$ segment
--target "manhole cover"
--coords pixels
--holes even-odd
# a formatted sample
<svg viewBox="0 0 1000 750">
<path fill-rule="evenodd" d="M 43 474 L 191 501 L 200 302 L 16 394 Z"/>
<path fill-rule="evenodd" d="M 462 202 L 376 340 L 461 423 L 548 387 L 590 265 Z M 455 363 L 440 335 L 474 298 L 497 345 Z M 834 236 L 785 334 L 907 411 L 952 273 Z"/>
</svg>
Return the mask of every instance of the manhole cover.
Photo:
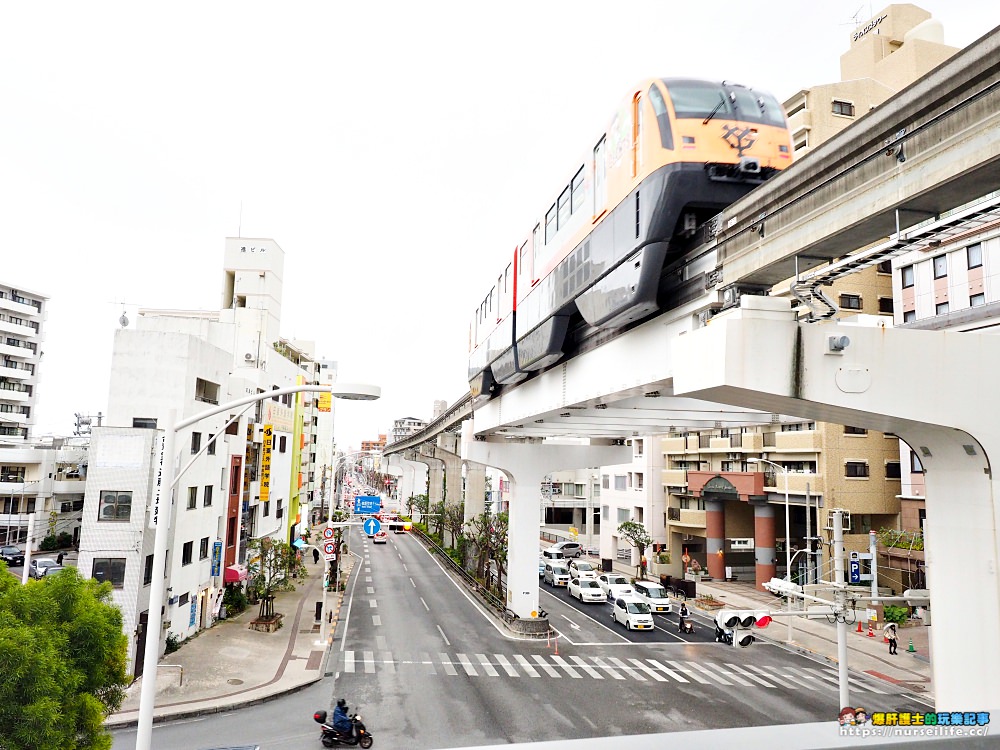
<svg viewBox="0 0 1000 750">
<path fill-rule="evenodd" d="M 227 682 L 232 685 L 239 685 L 243 684 L 243 680 L 234 678 L 235 679 L 229 679 Z"/>
</svg>

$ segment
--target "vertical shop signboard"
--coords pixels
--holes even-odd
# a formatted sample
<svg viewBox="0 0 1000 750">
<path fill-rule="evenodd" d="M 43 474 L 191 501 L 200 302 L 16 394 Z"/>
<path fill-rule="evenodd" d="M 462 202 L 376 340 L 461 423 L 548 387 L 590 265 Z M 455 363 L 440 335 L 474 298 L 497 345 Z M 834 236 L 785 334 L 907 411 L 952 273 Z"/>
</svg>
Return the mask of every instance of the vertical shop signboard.
<svg viewBox="0 0 1000 750">
<path fill-rule="evenodd" d="M 270 468 L 274 429 L 272 424 L 265 424 L 263 428 L 263 437 L 261 457 L 260 490 L 260 502 L 264 503 L 269 501 Z"/>
</svg>

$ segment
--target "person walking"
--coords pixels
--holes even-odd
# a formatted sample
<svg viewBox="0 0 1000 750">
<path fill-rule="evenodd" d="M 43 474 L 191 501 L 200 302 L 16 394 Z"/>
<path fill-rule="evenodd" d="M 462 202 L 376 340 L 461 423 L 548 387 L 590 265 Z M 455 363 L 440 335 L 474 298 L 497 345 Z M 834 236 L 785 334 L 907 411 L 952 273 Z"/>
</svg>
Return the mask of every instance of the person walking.
<svg viewBox="0 0 1000 750">
<path fill-rule="evenodd" d="M 57 565 L 62 566 L 64 557 L 63 552 L 60 551 L 57 556 L 57 557 L 56 561 Z"/>
<path fill-rule="evenodd" d="M 897 625 L 893 622 L 889 622 L 885 627 L 883 632 L 885 637 L 888 641 L 889 653 L 891 655 L 897 655 Z"/>
<path fill-rule="evenodd" d="M 320 553 L 318 549 L 314 547 L 312 551 L 313 553 L 314 564 L 318 564 L 320 559 Z"/>
</svg>

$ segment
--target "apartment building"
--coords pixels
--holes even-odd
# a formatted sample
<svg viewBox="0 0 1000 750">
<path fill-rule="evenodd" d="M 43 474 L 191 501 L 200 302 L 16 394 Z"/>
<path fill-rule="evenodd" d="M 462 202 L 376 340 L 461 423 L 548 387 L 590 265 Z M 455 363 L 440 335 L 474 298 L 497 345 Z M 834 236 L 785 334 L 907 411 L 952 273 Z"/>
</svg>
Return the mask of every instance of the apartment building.
<svg viewBox="0 0 1000 750">
<path fill-rule="evenodd" d="M 149 530 L 164 425 L 199 414 L 216 405 L 314 380 L 318 372 L 307 343 L 285 340 L 279 335 L 284 252 L 272 239 L 226 238 L 222 309 L 205 311 L 141 310 L 135 326 L 115 332 L 108 413 L 102 426 L 93 428 L 78 565 L 82 574 L 110 581 L 130 639 L 129 657 L 135 670 L 141 670 L 146 614 L 151 606 L 165 606 L 163 633 L 147 634 L 160 640 L 161 653 L 167 632 L 185 640 L 219 617 L 224 586 L 238 585 L 246 575 L 247 547 L 252 539 L 270 536 L 290 543 L 304 530 L 307 516 L 298 509 L 312 488 L 315 434 L 312 400 L 282 394 L 200 420 L 176 434 L 177 475 L 169 527 L 165 571 L 152 571 L 153 537 Z M 166 577 L 166 601 L 154 604 L 148 600 L 152 576 L 159 573 Z"/>
<path fill-rule="evenodd" d="M 37 393 L 48 298 L 40 294 L 0 283 L 0 445 L 22 443 L 27 440 L 34 422 L 34 408 L 37 398 Z"/>
</svg>

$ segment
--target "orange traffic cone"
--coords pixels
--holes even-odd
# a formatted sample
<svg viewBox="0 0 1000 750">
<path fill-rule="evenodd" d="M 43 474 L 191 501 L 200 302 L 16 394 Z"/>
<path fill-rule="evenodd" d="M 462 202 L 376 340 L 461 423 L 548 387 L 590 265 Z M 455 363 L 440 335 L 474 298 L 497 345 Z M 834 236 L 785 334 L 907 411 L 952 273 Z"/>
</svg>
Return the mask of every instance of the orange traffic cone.
<svg viewBox="0 0 1000 750">
<path fill-rule="evenodd" d="M 859 633 L 863 633 L 863 629 L 861 621 L 858 621 L 857 631 L 855 632 Z"/>
<path fill-rule="evenodd" d="M 871 638 L 875 637 L 872 626 L 871 622 L 869 622 L 869 624 L 867 636 Z"/>
</svg>

